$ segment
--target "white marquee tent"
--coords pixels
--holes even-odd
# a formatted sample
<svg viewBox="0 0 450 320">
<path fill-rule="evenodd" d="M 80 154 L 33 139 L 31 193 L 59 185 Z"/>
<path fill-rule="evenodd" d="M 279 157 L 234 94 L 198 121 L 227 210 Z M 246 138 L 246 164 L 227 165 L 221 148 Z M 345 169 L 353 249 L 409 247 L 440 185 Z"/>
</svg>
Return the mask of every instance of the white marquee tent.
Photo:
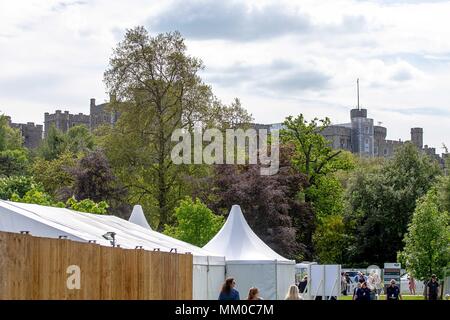
<svg viewBox="0 0 450 320">
<path fill-rule="evenodd" d="M 224 257 L 184 242 L 151 230 L 150 226 L 142 226 L 144 216 L 141 208 L 134 209 L 135 217 L 140 223 L 136 224 L 111 215 L 99 215 L 73 211 L 68 209 L 12 202 L 0 200 L 0 231 L 18 233 L 22 231 L 29 231 L 32 236 L 56 238 L 64 236 L 71 240 L 85 242 L 93 240 L 98 244 L 106 246 L 111 246 L 110 242 L 102 237 L 106 232 L 115 232 L 116 244 L 123 248 L 133 249 L 140 245 L 147 250 L 158 249 L 162 251 L 171 251 L 175 250 L 179 253 L 192 253 L 194 258 L 193 275 L 193 299 L 217 299 L 218 293 L 225 276 L 225 264 Z"/>
<path fill-rule="evenodd" d="M 234 205 L 225 224 L 215 237 L 206 245 L 203 248 L 216 254 L 225 256 L 226 262 L 226 276 L 235 278 L 237 285 L 237 289 L 240 291 L 241 299 L 245 298 L 250 287 L 258 287 L 261 297 L 274 300 L 279 299 L 283 299 L 287 292 L 290 285 L 295 284 L 295 261 L 286 259 L 275 252 L 269 247 L 251 230 L 242 213 L 240 206 Z"/>
<path fill-rule="evenodd" d="M 152 230 L 151 226 L 149 225 L 148 221 L 147 221 L 141 205 L 135 205 L 133 209 L 130 217 L 128 221 L 141 226 L 147 229 Z"/>
</svg>

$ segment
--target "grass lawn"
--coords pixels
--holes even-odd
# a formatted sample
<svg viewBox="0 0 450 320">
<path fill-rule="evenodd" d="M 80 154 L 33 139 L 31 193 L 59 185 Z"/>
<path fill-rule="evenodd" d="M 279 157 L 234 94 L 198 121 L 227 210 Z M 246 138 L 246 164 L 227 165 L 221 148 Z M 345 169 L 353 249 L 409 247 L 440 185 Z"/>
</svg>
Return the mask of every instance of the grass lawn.
<svg viewBox="0 0 450 320">
<path fill-rule="evenodd" d="M 424 300 L 424 297 L 421 295 L 402 295 L 404 301 L 405 300 Z M 342 296 L 338 299 L 341 300 L 352 300 L 352 296 Z M 381 295 L 380 298 L 380 300 L 386 300 L 386 299 L 385 295 Z"/>
</svg>

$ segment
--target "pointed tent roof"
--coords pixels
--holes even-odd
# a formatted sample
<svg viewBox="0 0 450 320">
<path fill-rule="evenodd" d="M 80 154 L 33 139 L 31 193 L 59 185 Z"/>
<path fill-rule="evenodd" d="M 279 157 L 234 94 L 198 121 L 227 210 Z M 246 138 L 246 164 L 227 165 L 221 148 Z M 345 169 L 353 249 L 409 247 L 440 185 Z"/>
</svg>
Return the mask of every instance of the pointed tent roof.
<svg viewBox="0 0 450 320">
<path fill-rule="evenodd" d="M 152 229 L 148 222 L 147 221 L 145 216 L 141 205 L 135 205 L 133 208 L 131 215 L 128 221 L 141 226 L 147 229 L 152 230 Z"/>
<path fill-rule="evenodd" d="M 224 225 L 214 238 L 209 241 L 203 248 L 218 255 L 225 256 L 226 260 L 231 261 L 243 260 L 248 261 L 275 261 L 291 261 L 279 255 L 263 242 L 252 230 L 245 219 L 239 205 L 233 205 L 227 220 Z"/>
</svg>

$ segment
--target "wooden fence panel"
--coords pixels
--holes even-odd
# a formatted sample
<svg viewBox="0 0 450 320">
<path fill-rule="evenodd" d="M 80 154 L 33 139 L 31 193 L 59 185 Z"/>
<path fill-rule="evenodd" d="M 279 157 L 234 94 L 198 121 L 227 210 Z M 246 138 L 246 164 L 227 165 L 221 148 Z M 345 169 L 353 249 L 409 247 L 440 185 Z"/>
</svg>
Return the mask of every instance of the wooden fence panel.
<svg viewBox="0 0 450 320">
<path fill-rule="evenodd" d="M 144 300 L 155 299 L 159 300 L 192 299 L 192 267 L 193 260 L 191 254 L 177 254 L 157 251 L 153 252 L 140 249 L 131 250 L 127 249 L 107 247 L 61 239 L 54 239 L 35 237 L 28 235 L 0 232 L 0 299 L 64 299 L 137 300 Z M 68 266 L 77 266 L 80 270 L 80 289 L 68 289 L 68 279 L 72 276 L 68 272 Z"/>
</svg>

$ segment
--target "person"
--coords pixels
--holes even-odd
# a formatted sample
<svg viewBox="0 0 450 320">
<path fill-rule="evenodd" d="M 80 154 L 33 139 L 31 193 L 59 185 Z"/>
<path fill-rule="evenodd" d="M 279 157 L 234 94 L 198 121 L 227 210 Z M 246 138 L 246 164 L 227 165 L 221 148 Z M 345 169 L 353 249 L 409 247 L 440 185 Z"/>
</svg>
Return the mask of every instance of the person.
<svg viewBox="0 0 450 320">
<path fill-rule="evenodd" d="M 356 282 L 356 285 L 353 291 L 353 293 L 352 300 L 356 300 L 356 294 L 358 290 L 359 289 L 361 288 L 361 284 L 360 282 Z"/>
<path fill-rule="evenodd" d="M 345 274 L 345 272 L 342 272 L 341 275 L 341 291 L 342 295 L 346 296 L 347 294 L 347 280 Z"/>
<path fill-rule="evenodd" d="M 370 294 L 370 290 L 368 287 L 366 282 L 360 282 L 360 284 L 359 288 L 357 288 L 354 298 L 355 301 L 370 301 L 371 299 Z"/>
<path fill-rule="evenodd" d="M 428 300 L 437 300 L 438 298 L 439 284 L 437 280 L 437 278 L 435 274 L 434 273 L 431 277 L 431 279 L 428 283 L 427 286 L 428 296 Z"/>
<path fill-rule="evenodd" d="M 390 284 L 386 289 L 386 300 L 391 301 L 395 301 L 402 300 L 402 298 L 399 287 L 396 285 L 396 281 L 393 279 L 391 279 Z"/>
<path fill-rule="evenodd" d="M 415 280 L 413 276 L 408 276 L 408 284 L 409 290 L 411 295 L 416 295 L 416 285 Z"/>
<path fill-rule="evenodd" d="M 300 293 L 303 294 L 305 292 L 307 285 L 308 280 L 308 276 L 306 274 L 300 282 L 299 281 L 298 288 Z"/>
<path fill-rule="evenodd" d="M 264 300 L 259 296 L 259 292 L 258 288 L 254 287 L 251 287 L 249 291 L 247 300 Z"/>
<path fill-rule="evenodd" d="M 373 270 L 368 277 L 367 280 L 367 286 L 370 291 L 370 300 L 376 300 L 376 291 L 375 280 L 374 276 L 375 272 Z"/>
<path fill-rule="evenodd" d="M 376 272 L 374 272 L 373 275 L 373 279 L 375 286 L 376 293 L 377 299 L 380 295 L 382 290 L 382 283 L 380 275 Z"/>
<path fill-rule="evenodd" d="M 297 286 L 295 285 L 291 285 L 289 288 L 288 292 L 286 295 L 285 300 L 302 300 L 302 298 L 300 296 L 299 290 Z"/>
<path fill-rule="evenodd" d="M 223 301 L 230 300 L 240 300 L 240 296 L 238 291 L 235 289 L 236 283 L 234 279 L 235 278 L 227 278 L 224 283 L 222 287 L 222 289 L 219 296 L 219 300 Z"/>
<path fill-rule="evenodd" d="M 365 282 L 367 281 L 367 277 L 365 276 L 363 272 L 359 271 L 357 275 L 355 276 L 354 280 L 355 280 L 354 282 L 358 283 L 358 282 L 360 283 Z"/>
</svg>

